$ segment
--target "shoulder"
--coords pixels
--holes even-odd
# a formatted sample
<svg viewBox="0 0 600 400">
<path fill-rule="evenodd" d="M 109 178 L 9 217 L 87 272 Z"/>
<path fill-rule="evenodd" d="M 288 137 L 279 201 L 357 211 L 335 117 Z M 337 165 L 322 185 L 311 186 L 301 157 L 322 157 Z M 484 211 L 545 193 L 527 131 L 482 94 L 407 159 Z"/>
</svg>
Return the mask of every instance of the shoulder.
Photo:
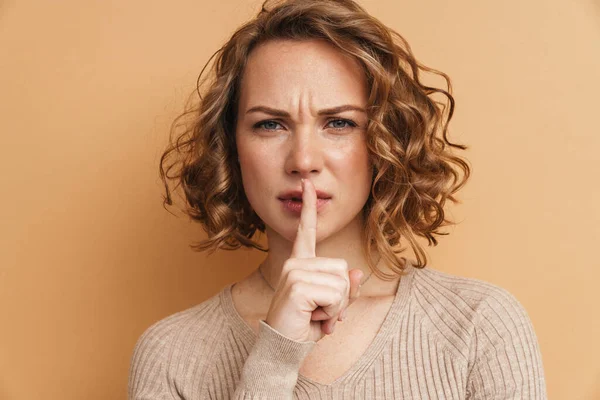
<svg viewBox="0 0 600 400">
<path fill-rule="evenodd" d="M 545 382 L 543 365 L 537 337 L 527 311 L 516 297 L 506 289 L 494 284 L 479 279 L 457 276 L 426 267 L 416 271 L 414 282 L 414 299 L 423 315 L 422 320 L 428 321 L 430 330 L 434 332 L 439 344 L 455 356 L 465 361 L 469 398 L 545 398 Z"/>
<path fill-rule="evenodd" d="M 455 275 L 426 267 L 422 269 L 416 269 L 413 282 L 414 302 L 425 320 L 431 325 L 431 329 L 439 332 L 455 354 L 469 360 L 469 353 L 475 341 L 487 339 L 494 342 L 512 340 L 516 341 L 522 339 L 524 334 L 530 337 L 534 335 L 530 319 L 527 312 L 519 300 L 507 289 L 483 280 Z"/>
<path fill-rule="evenodd" d="M 190 340 L 194 337 L 203 336 L 206 340 L 211 328 L 218 328 L 220 322 L 223 318 L 220 301 L 220 294 L 217 293 L 206 300 L 196 305 L 165 317 L 149 326 L 141 335 L 136 344 L 136 349 L 154 344 L 158 344 L 162 349 L 176 344 L 181 345 Z"/>
<path fill-rule="evenodd" d="M 165 391 L 173 384 L 172 379 L 189 367 L 185 361 L 191 357 L 199 356 L 201 362 L 211 355 L 209 350 L 214 348 L 221 337 L 220 333 L 226 324 L 221 303 L 221 291 L 201 303 L 189 308 L 167 316 L 155 322 L 146 329 L 137 340 L 132 354 L 129 375 L 129 388 L 130 398 L 151 390 Z M 147 393 L 160 393 L 152 391 Z"/>
<path fill-rule="evenodd" d="M 415 288 L 421 295 L 431 299 L 435 299 L 439 302 L 453 308 L 458 308 L 467 313 L 466 316 L 473 319 L 476 314 L 484 313 L 491 317 L 490 312 L 494 311 L 498 318 L 520 319 L 526 316 L 525 308 L 514 295 L 506 289 L 495 284 L 479 279 L 459 276 L 426 267 L 415 272 Z"/>
</svg>

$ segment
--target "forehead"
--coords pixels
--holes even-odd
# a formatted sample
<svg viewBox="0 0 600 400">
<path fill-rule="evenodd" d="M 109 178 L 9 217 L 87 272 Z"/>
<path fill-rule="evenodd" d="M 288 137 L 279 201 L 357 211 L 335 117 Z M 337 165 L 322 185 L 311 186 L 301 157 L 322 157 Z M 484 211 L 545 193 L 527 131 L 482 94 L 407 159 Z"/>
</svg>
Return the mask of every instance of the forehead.
<svg viewBox="0 0 600 400">
<path fill-rule="evenodd" d="M 367 98 L 367 83 L 363 69 L 357 60 L 343 53 L 332 45 L 324 41 L 318 40 L 295 41 L 287 40 L 274 40 L 260 44 L 250 53 L 241 82 L 240 108 L 262 104 L 274 107 L 288 108 L 303 101 L 309 100 L 314 107 L 321 108 L 334 107 L 349 102 L 365 106 Z"/>
</svg>

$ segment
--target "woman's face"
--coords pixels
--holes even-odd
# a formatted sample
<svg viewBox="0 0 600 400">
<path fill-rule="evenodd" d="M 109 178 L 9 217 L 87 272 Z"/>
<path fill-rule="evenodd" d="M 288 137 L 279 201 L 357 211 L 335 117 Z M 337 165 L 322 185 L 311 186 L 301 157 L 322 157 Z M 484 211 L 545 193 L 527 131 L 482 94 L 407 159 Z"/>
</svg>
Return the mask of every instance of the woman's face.
<svg viewBox="0 0 600 400">
<path fill-rule="evenodd" d="M 361 211 L 369 196 L 373 170 L 369 163 L 365 137 L 367 94 L 366 79 L 359 63 L 323 41 L 267 41 L 251 51 L 242 79 L 236 131 L 237 149 L 245 193 L 254 211 L 265 223 L 268 234 L 276 233 L 291 241 L 295 239 L 300 213 L 289 209 L 280 198 L 286 191 L 301 190 L 301 178 L 310 178 L 316 189 L 331 198 L 318 208 L 317 242 L 358 221 L 360 226 Z M 344 110 L 323 110 L 348 107 Z"/>
</svg>

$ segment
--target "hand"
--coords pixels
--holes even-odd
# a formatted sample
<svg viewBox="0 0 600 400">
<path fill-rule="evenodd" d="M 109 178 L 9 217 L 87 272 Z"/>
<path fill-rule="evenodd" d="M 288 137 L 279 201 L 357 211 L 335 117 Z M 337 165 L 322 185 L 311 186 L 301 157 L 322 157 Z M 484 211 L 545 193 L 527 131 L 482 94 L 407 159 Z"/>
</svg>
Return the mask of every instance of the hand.
<svg viewBox="0 0 600 400">
<path fill-rule="evenodd" d="M 328 334 L 332 334 L 336 323 L 341 317 L 341 313 L 359 297 L 359 285 L 364 272 L 357 268 L 349 271 L 345 259 L 316 257 L 317 198 L 315 189 L 310 179 L 303 179 L 302 207 L 299 225 L 290 258 L 284 262 L 282 273 L 265 320 L 267 324 L 284 336 L 297 341 L 317 341 Z"/>
</svg>

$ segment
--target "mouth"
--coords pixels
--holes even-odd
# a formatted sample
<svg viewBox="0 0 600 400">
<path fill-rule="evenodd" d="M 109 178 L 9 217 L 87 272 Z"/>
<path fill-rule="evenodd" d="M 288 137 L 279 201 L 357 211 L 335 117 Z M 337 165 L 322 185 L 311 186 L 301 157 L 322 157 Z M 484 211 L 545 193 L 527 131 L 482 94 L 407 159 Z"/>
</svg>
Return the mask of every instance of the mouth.
<svg viewBox="0 0 600 400">
<path fill-rule="evenodd" d="M 280 198 L 284 211 L 294 214 L 300 214 L 302 210 L 303 204 L 302 199 L 293 197 L 292 198 L 286 199 Z M 331 198 L 317 198 L 317 212 L 319 212 L 326 206 L 331 202 Z"/>
<path fill-rule="evenodd" d="M 280 193 L 277 200 L 281 201 L 284 211 L 294 214 L 300 214 L 302 209 L 303 203 L 302 198 L 303 194 L 302 190 L 297 189 L 293 189 Z M 316 189 L 317 203 L 317 212 L 319 212 L 332 201 L 332 196 L 328 193 L 320 189 Z"/>
<path fill-rule="evenodd" d="M 279 195 L 278 200 L 290 200 L 295 201 L 302 202 L 302 190 L 289 190 Z M 328 193 L 317 189 L 316 191 L 317 199 L 322 200 L 328 200 L 333 197 Z"/>
</svg>

